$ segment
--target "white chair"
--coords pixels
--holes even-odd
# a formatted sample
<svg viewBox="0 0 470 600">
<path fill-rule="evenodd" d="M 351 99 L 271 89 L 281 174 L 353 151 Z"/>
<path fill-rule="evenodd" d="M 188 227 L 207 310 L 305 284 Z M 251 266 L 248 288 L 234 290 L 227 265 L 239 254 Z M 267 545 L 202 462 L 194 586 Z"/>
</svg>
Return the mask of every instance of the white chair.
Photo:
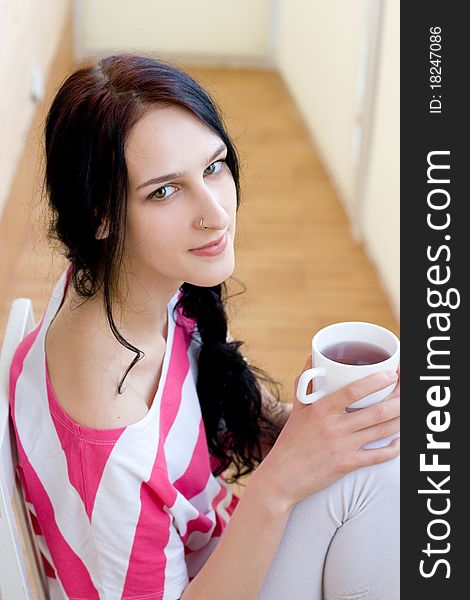
<svg viewBox="0 0 470 600">
<path fill-rule="evenodd" d="M 9 414 L 8 390 L 10 365 L 15 351 L 19 343 L 34 328 L 34 315 L 31 300 L 26 298 L 18 298 L 12 304 L 0 353 L 0 600 L 48 599 L 44 568 L 36 544 L 31 522 L 19 481 L 16 475 L 17 453 L 13 428 Z"/>
</svg>

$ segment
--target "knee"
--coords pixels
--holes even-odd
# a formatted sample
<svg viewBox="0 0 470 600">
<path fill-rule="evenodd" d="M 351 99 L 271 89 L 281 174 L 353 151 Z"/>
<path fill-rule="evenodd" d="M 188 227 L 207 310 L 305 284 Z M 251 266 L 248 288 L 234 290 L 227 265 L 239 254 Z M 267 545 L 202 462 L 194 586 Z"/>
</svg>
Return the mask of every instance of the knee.
<svg viewBox="0 0 470 600">
<path fill-rule="evenodd" d="M 400 465 L 399 456 L 391 460 L 358 469 L 349 473 L 337 482 L 343 498 L 348 499 L 348 515 L 358 507 L 363 507 L 372 501 L 373 503 L 387 499 L 387 503 L 399 501 L 400 485 Z"/>
<path fill-rule="evenodd" d="M 357 476 L 364 479 L 364 485 L 366 488 L 373 489 L 376 493 L 383 492 L 388 496 L 398 496 L 400 491 L 400 458 L 399 456 L 391 460 L 367 467 L 357 472 Z"/>
<path fill-rule="evenodd" d="M 296 516 L 301 516 L 301 521 L 304 525 L 310 519 L 309 515 L 326 515 L 333 518 L 337 527 L 358 512 L 368 507 L 380 506 L 384 509 L 387 508 L 391 512 L 398 514 L 400 489 L 400 456 L 391 460 L 352 471 L 339 479 L 329 486 L 304 499 L 297 504 L 294 511 Z"/>
</svg>

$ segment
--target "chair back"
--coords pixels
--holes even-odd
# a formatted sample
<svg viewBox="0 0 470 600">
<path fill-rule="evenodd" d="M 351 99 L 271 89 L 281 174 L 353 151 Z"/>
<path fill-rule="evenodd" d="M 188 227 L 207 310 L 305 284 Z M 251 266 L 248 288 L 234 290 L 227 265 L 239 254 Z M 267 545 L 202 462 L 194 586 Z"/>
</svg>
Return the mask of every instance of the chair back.
<svg viewBox="0 0 470 600">
<path fill-rule="evenodd" d="M 34 327 L 34 316 L 31 299 L 17 298 L 12 304 L 0 353 L 0 600 L 47 599 L 47 587 L 44 569 L 36 543 L 30 516 L 16 470 L 18 459 L 15 437 L 9 411 L 9 400 L 8 395 L 10 367 L 14 353 L 20 342 Z"/>
</svg>

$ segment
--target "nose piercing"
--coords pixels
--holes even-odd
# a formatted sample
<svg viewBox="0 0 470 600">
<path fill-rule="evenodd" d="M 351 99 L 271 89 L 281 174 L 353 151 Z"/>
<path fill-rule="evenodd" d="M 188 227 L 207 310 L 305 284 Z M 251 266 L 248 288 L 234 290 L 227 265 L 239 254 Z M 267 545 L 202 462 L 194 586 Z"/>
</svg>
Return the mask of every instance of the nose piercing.
<svg viewBox="0 0 470 600">
<path fill-rule="evenodd" d="M 204 227 L 203 221 L 204 223 L 204 219 L 203 216 L 200 220 L 199 224 L 202 230 L 203 229 L 207 229 L 209 227 L 205 226 Z"/>
</svg>

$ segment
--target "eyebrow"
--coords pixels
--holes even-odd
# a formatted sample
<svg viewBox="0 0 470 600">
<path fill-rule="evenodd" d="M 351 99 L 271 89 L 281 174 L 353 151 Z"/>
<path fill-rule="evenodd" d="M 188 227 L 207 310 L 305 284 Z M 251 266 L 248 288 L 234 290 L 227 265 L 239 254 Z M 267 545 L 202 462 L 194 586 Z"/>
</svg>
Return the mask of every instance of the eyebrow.
<svg viewBox="0 0 470 600">
<path fill-rule="evenodd" d="M 181 171 L 172 173 L 166 175 L 153 178 L 141 184 L 137 187 L 135 191 L 139 190 L 150 185 L 154 185 L 171 179 L 175 179 L 187 176 L 189 171 Z M 216 150 L 207 160 L 208 164 L 219 154 L 228 148 L 223 142 Z"/>
</svg>

